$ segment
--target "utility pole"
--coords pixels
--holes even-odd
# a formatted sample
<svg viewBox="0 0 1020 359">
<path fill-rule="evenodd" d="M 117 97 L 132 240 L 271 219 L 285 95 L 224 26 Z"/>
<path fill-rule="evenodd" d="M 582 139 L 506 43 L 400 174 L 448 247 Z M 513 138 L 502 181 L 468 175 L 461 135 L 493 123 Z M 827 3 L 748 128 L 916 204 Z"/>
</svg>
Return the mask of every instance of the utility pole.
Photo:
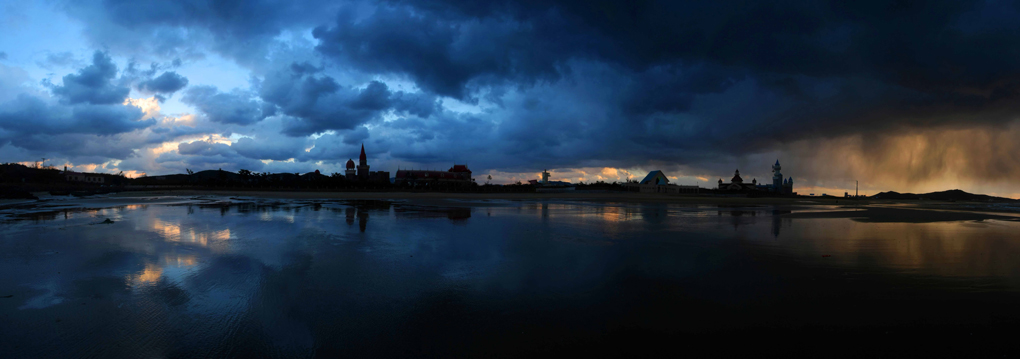
<svg viewBox="0 0 1020 359">
<path fill-rule="evenodd" d="M 855 198 L 859 197 L 858 196 L 859 190 L 859 181 L 857 180 L 855 180 Z"/>
</svg>

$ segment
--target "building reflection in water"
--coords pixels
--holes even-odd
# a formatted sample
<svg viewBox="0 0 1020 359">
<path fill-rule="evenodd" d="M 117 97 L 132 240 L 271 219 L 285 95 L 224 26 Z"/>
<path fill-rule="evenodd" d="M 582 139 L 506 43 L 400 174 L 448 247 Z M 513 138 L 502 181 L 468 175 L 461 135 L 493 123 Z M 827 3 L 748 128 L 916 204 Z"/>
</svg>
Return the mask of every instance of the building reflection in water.
<svg viewBox="0 0 1020 359">
<path fill-rule="evenodd" d="M 734 229 L 736 229 L 743 225 L 754 224 L 759 213 L 759 210 L 739 209 L 731 210 L 717 210 L 717 216 L 728 216 Z M 771 232 L 774 238 L 778 238 L 784 226 L 788 228 L 791 224 L 791 219 L 783 216 L 792 213 L 792 210 L 778 209 L 773 209 L 767 212 L 761 210 L 762 214 L 766 214 L 770 215 L 771 221 Z"/>
<path fill-rule="evenodd" d="M 792 213 L 792 210 L 772 210 L 772 233 L 774 238 L 778 238 L 780 234 L 781 230 L 784 225 L 789 226 L 791 219 L 787 217 L 783 217 L 783 215 Z"/>
<path fill-rule="evenodd" d="M 721 210 L 717 211 L 717 215 L 720 216 L 728 215 L 732 226 L 735 229 L 739 228 L 739 226 L 749 224 L 753 224 L 757 215 L 757 210 L 737 209 L 733 209 L 731 210 Z"/>
<path fill-rule="evenodd" d="M 471 208 L 466 208 L 459 207 L 457 208 L 452 208 L 447 211 L 447 218 L 453 221 L 462 221 L 467 219 L 471 217 Z"/>
<path fill-rule="evenodd" d="M 358 220 L 359 229 L 361 232 L 365 232 L 367 225 L 369 215 L 368 211 L 364 210 L 359 210 L 357 214 Z"/>
</svg>

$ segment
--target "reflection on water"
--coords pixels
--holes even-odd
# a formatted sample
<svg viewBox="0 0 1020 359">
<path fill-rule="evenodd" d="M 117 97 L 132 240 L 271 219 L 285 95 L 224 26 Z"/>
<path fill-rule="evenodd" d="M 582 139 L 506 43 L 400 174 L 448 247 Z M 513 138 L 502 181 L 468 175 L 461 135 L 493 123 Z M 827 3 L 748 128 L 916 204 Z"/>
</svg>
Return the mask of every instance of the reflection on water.
<svg viewBox="0 0 1020 359">
<path fill-rule="evenodd" d="M 142 271 L 129 277 L 128 282 L 132 285 L 150 284 L 154 283 L 162 277 L 163 268 L 153 263 L 148 263 Z"/>
<path fill-rule="evenodd" d="M 791 336 L 799 339 L 792 353 L 840 337 L 865 338 L 876 330 L 952 335 L 993 330 L 989 323 L 1020 323 L 1020 280 L 1018 222 L 993 220 L 922 223 L 872 223 L 846 218 L 795 218 L 793 214 L 832 208 L 727 207 L 665 204 L 530 202 L 484 207 L 433 207 L 386 201 L 280 201 L 216 198 L 180 205 L 135 205 L 89 210 L 66 209 L 14 216 L 0 230 L 0 296 L 1 335 L 19 346 L 0 345 L 5 357 L 135 357 L 482 356 L 495 352 L 516 357 L 536 350 L 607 356 L 610 342 L 672 343 L 691 336 L 694 346 L 723 336 L 756 334 L 783 347 Z M 115 218 L 115 224 L 95 225 L 101 218 Z"/>
</svg>

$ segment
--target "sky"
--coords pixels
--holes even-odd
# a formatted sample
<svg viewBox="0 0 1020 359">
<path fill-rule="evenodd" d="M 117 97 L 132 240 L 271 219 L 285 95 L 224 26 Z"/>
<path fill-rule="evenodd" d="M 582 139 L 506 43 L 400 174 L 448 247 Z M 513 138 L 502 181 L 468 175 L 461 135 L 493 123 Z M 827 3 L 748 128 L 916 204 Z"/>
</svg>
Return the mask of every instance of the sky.
<svg viewBox="0 0 1020 359">
<path fill-rule="evenodd" d="M 673 1 L 482 1 L 470 0 L 372 1 L 190 0 L 0 1 L 0 162 L 44 163 L 76 170 L 147 176 L 213 169 L 265 172 L 337 172 L 365 146 L 372 169 L 394 172 L 399 168 L 444 169 L 466 163 L 480 182 L 509 183 L 537 178 L 547 168 L 553 180 L 584 181 L 640 179 L 651 170 L 663 170 L 675 183 L 714 186 L 740 169 L 743 179 L 771 180 L 771 165 L 778 159 L 800 193 L 843 195 L 859 181 L 862 195 L 881 191 L 924 192 L 951 189 L 1020 198 L 1020 5 L 1014 1 L 822 1 L 770 2 L 718 1 L 695 4 Z"/>
</svg>

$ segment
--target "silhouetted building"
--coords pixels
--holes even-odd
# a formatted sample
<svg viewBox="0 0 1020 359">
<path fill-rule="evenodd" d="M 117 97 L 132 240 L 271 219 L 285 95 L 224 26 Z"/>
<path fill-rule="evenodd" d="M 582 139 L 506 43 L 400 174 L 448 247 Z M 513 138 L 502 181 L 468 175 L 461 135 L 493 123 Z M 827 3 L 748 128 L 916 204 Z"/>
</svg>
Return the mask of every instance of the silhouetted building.
<svg viewBox="0 0 1020 359">
<path fill-rule="evenodd" d="M 362 143 L 361 152 L 359 158 L 359 162 L 357 167 L 352 159 L 347 162 L 345 167 L 345 178 L 352 181 L 369 182 L 389 182 L 389 171 L 369 171 L 370 167 L 367 161 L 367 157 L 364 146 Z"/>
<path fill-rule="evenodd" d="M 395 177 L 395 183 L 400 185 L 421 186 L 446 185 L 469 185 L 473 183 L 471 175 L 473 173 L 468 169 L 466 165 L 455 165 L 447 171 L 423 170 L 398 170 Z"/>
<path fill-rule="evenodd" d="M 775 164 L 772 166 L 773 176 L 772 184 L 764 186 L 760 186 L 760 189 L 779 194 L 793 194 L 793 179 L 792 177 L 784 179 L 781 170 L 781 166 L 778 159 Z"/>
<path fill-rule="evenodd" d="M 757 190 L 757 182 L 754 178 L 751 183 L 744 183 L 739 173 L 739 170 L 736 170 L 734 176 L 729 183 L 725 183 L 719 178 L 718 185 L 718 189 L 728 191 L 752 191 Z"/>
<path fill-rule="evenodd" d="M 793 189 L 793 178 L 784 179 L 781 170 L 781 166 L 778 161 L 772 166 L 773 178 L 771 184 L 760 184 L 754 179 L 749 183 L 744 183 L 742 178 L 740 177 L 739 170 L 736 171 L 734 176 L 728 184 L 719 179 L 718 184 L 718 189 L 725 191 L 764 191 L 779 194 L 794 194 Z"/>
</svg>

